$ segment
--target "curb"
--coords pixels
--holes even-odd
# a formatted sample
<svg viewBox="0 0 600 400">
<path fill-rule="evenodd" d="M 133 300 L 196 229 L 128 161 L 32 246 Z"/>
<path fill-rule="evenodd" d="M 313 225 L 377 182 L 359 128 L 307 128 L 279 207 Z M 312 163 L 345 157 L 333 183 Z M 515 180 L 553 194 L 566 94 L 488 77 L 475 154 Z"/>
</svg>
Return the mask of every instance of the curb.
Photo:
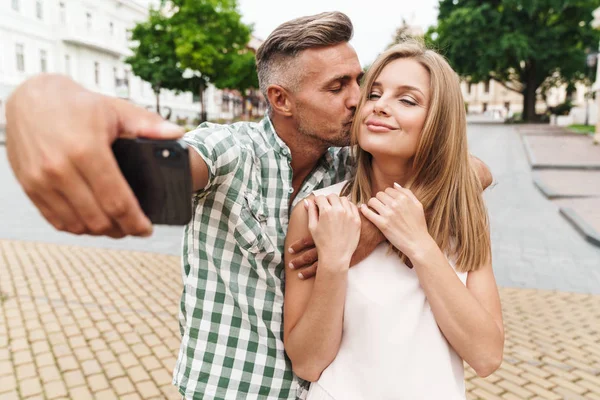
<svg viewBox="0 0 600 400">
<path fill-rule="evenodd" d="M 534 184 L 537 188 L 546 198 L 551 199 L 555 199 L 561 197 L 561 195 L 550 188 L 538 178 L 533 178 L 533 182 Z"/>
<path fill-rule="evenodd" d="M 584 164 L 580 165 L 574 164 L 541 164 L 537 163 L 533 152 L 525 136 L 520 134 L 525 151 L 525 153 L 530 165 L 533 170 L 549 169 L 568 170 L 600 170 L 600 164 Z"/>
<path fill-rule="evenodd" d="M 559 212 L 585 239 L 585 240 L 593 245 L 600 247 L 600 233 L 597 232 L 589 225 L 571 208 L 566 207 L 564 208 L 560 207 Z"/>
<path fill-rule="evenodd" d="M 536 168 L 533 166 L 536 164 L 534 155 L 532 150 L 525 136 L 519 133 L 520 138 L 521 136 L 522 143 L 523 143 L 527 159 L 528 159 L 529 163 L 532 168 Z"/>
<path fill-rule="evenodd" d="M 600 164 L 590 164 L 578 165 L 572 164 L 574 165 L 566 164 L 532 164 L 531 167 L 534 170 L 556 169 L 559 170 L 586 170 L 591 171 L 600 170 Z"/>
</svg>

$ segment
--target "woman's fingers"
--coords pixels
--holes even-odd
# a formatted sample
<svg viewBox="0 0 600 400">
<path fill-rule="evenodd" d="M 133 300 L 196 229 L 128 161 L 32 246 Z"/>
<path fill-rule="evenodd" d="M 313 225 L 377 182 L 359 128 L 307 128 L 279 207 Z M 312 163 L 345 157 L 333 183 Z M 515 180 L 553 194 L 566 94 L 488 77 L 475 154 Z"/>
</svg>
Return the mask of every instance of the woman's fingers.
<svg viewBox="0 0 600 400">
<path fill-rule="evenodd" d="M 384 223 L 384 218 L 374 211 L 370 209 L 367 205 L 363 204 L 362 204 L 360 208 L 360 210 L 365 217 L 370 221 L 378 228 L 379 228 L 381 231 Z"/>
</svg>

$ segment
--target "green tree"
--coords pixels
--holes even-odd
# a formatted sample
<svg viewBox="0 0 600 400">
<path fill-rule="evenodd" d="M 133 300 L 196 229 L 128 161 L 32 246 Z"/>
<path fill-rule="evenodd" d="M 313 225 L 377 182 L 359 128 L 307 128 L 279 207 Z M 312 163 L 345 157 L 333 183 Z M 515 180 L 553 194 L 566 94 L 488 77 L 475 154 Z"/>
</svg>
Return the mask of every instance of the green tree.
<svg viewBox="0 0 600 400">
<path fill-rule="evenodd" d="M 233 53 L 226 58 L 224 69 L 228 73 L 216 77 L 214 83 L 217 88 L 222 89 L 234 89 L 239 91 L 244 98 L 243 105 L 243 114 L 246 115 L 246 99 L 250 94 L 254 94 L 254 89 L 258 89 L 258 78 L 254 53 L 248 49 L 237 53 Z"/>
<path fill-rule="evenodd" d="M 584 79 L 586 70 L 586 51 L 597 46 L 599 34 L 591 28 L 592 12 L 598 5 L 598 0 L 441 0 L 439 4 L 438 25 L 427 32 L 427 40 L 448 58 L 459 75 L 473 83 L 493 79 L 509 89 L 522 94 L 524 98 L 523 119 L 530 122 L 535 119 L 536 92 L 546 81 L 548 86 L 554 82 L 572 83 Z"/>
<path fill-rule="evenodd" d="M 256 73 L 253 68 L 247 48 L 252 28 L 242 23 L 236 0 L 163 0 L 164 10 L 171 15 L 170 22 L 174 34 L 175 50 L 182 68 L 192 70 L 197 81 L 197 87 L 202 109 L 201 119 L 206 121 L 206 114 L 204 104 L 204 93 L 207 83 L 212 83 L 221 88 L 228 87 L 244 91 L 255 84 L 251 75 Z M 248 81 L 252 81 L 252 85 L 248 86 Z"/>
<path fill-rule="evenodd" d="M 132 48 L 133 54 L 124 61 L 131 65 L 132 71 L 135 75 L 150 83 L 156 98 L 156 112 L 160 113 L 160 93 L 162 89 L 171 89 L 177 92 L 191 90 L 191 81 L 183 77 L 184 72 L 175 52 L 174 35 L 169 23 L 169 18 L 163 15 L 159 10 L 150 9 L 148 20 L 138 23 L 132 30 L 132 39 L 136 45 Z"/>
</svg>

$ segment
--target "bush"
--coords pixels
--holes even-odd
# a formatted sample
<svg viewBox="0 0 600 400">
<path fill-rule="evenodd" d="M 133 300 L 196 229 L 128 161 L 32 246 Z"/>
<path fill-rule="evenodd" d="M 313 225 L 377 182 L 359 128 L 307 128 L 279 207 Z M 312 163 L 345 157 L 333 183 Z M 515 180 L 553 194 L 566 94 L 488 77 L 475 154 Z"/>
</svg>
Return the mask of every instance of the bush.
<svg viewBox="0 0 600 400">
<path fill-rule="evenodd" d="M 521 123 L 523 122 L 522 117 L 522 113 L 518 112 L 515 112 L 511 117 L 507 118 L 506 117 L 505 123 L 509 124 L 513 123 L 516 124 Z"/>
<path fill-rule="evenodd" d="M 571 101 L 567 101 L 565 102 L 560 104 L 554 107 L 550 107 L 549 106 L 548 111 L 552 114 L 560 116 L 568 116 L 571 110 L 574 106 L 572 102 Z"/>
</svg>

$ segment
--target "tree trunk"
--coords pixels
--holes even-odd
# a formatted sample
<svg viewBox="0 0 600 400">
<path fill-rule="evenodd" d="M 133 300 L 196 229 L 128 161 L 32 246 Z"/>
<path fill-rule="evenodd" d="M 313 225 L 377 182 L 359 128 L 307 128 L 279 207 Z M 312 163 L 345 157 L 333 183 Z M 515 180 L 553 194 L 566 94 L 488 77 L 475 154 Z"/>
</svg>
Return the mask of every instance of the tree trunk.
<svg viewBox="0 0 600 400">
<path fill-rule="evenodd" d="M 524 122 L 534 122 L 536 117 L 535 107 L 536 105 L 536 93 L 537 89 L 536 76 L 535 64 L 531 61 L 526 68 L 525 75 L 525 87 L 523 93 L 523 111 L 522 113 Z"/>
<path fill-rule="evenodd" d="M 242 95 L 242 113 L 243 119 L 247 120 L 251 119 L 249 117 L 249 115 L 247 115 L 247 97 L 246 95 Z"/>
<path fill-rule="evenodd" d="M 199 100 L 201 109 L 200 114 L 200 123 L 207 121 L 207 114 L 205 109 L 204 98 L 205 85 L 200 85 L 199 92 Z"/>
<path fill-rule="evenodd" d="M 156 90 L 154 90 L 154 91 L 156 98 L 156 111 L 160 116 L 160 89 Z"/>
</svg>

